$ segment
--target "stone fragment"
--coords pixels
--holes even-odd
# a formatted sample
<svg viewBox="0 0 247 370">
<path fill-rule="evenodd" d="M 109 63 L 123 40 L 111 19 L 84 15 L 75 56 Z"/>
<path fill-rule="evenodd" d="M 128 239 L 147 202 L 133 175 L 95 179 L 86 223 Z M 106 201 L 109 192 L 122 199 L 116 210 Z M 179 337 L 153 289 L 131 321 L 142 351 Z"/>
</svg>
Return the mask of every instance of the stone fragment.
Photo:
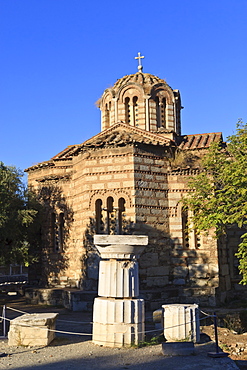
<svg viewBox="0 0 247 370">
<path fill-rule="evenodd" d="M 167 305 L 163 305 L 162 307 L 164 310 L 164 335 L 167 341 L 172 341 L 170 342 L 179 341 L 190 341 L 199 342 L 200 338 L 199 312 L 197 304 L 171 304 Z"/>
<path fill-rule="evenodd" d="M 8 346 L 19 346 L 21 345 L 26 346 L 47 346 L 55 337 L 55 332 L 49 330 L 55 330 L 56 319 L 59 313 L 40 313 L 38 314 L 25 314 L 14 319 L 10 323 L 10 329 L 8 335 Z"/>
</svg>

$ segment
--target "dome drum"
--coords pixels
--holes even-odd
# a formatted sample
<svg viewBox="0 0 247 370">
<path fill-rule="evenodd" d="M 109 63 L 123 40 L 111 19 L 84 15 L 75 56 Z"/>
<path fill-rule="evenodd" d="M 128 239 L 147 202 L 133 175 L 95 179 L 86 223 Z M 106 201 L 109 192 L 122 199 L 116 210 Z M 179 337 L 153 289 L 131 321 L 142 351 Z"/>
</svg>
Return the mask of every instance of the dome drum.
<svg viewBox="0 0 247 370">
<path fill-rule="evenodd" d="M 147 73 L 138 73 L 126 76 L 118 80 L 112 88 L 106 90 L 99 102 L 99 107 L 101 111 L 101 131 L 105 130 L 117 122 L 122 122 L 139 128 L 145 130 L 155 132 L 161 128 L 166 129 L 180 135 L 180 113 L 181 107 L 180 96 L 178 90 L 173 91 L 167 83 L 157 77 Z"/>
</svg>

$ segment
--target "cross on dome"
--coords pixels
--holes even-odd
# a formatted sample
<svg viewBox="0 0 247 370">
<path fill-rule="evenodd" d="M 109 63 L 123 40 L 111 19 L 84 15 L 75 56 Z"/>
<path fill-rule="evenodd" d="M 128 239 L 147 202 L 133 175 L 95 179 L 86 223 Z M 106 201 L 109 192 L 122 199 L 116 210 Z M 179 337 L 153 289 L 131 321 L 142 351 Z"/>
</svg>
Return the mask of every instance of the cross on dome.
<svg viewBox="0 0 247 370">
<path fill-rule="evenodd" d="M 134 58 L 137 59 L 138 59 L 138 71 L 141 72 L 142 72 L 143 68 L 142 64 L 141 63 L 141 59 L 145 58 L 144 57 L 143 55 L 142 57 L 140 52 L 138 52 L 138 56 Z"/>
</svg>

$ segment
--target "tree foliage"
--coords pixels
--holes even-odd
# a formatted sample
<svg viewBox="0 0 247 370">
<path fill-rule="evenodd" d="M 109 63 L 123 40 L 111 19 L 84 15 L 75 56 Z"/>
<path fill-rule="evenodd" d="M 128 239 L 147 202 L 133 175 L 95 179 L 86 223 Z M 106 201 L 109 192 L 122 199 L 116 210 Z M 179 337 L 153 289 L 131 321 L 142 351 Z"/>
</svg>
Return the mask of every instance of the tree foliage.
<svg viewBox="0 0 247 370">
<path fill-rule="evenodd" d="M 223 147 L 222 143 L 214 143 L 202 160 L 202 165 L 203 171 L 188 182 L 191 189 L 191 194 L 183 201 L 193 212 L 192 220 L 194 227 L 199 231 L 207 231 L 214 228 L 216 237 L 226 233 L 227 226 L 234 224 L 241 228 L 245 228 L 247 224 L 247 124 L 239 121 L 236 128 L 236 133 L 227 138 L 227 145 Z M 247 233 L 242 234 L 242 241 L 238 247 L 239 269 L 242 275 L 242 279 L 241 283 L 247 284 Z"/>
<path fill-rule="evenodd" d="M 30 247 L 37 234 L 38 225 L 37 220 L 38 209 L 34 207 L 35 203 L 35 198 L 30 195 L 22 182 L 23 173 L 21 171 L 14 167 L 7 166 L 0 162 L 0 265 L 5 265 L 11 263 L 26 264 L 33 258 L 30 254 Z"/>
</svg>

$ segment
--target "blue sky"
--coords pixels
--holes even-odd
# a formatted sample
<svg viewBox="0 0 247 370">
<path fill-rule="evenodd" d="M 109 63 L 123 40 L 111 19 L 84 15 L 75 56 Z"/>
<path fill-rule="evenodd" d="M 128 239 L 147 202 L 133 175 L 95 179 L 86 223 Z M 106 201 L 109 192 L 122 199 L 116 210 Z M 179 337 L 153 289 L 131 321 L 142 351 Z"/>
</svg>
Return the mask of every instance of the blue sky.
<svg viewBox="0 0 247 370">
<path fill-rule="evenodd" d="M 15 165 L 22 170 L 36 163 L 47 160 L 69 145 L 80 143 L 100 132 L 100 112 L 95 103 L 106 88 L 113 85 L 119 77 L 137 72 L 137 62 L 134 58 L 139 51 L 146 57 L 143 61 L 144 71 L 164 78 L 171 87 L 180 91 L 184 108 L 182 112 L 182 133 L 186 134 L 223 131 L 224 138 L 234 132 L 237 119 L 242 118 L 246 123 L 247 117 L 246 91 L 247 79 L 246 67 L 247 63 L 247 0 L 178 0 L 174 1 L 158 0 L 152 2 L 145 0 L 106 1 L 66 0 L 0 0 L 0 151 L 0 158 L 6 165 Z"/>
</svg>

